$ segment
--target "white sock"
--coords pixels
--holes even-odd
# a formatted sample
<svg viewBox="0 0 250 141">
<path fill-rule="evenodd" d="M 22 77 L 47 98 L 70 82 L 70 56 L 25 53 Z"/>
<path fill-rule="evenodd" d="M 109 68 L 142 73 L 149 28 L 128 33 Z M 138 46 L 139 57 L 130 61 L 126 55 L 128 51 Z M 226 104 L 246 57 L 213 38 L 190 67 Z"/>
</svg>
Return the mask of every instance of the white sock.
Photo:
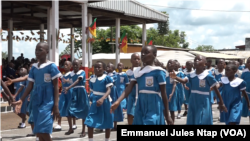
<svg viewBox="0 0 250 141">
<path fill-rule="evenodd" d="M 105 141 L 109 141 L 109 138 L 106 138 Z"/>
<path fill-rule="evenodd" d="M 93 138 L 89 138 L 89 141 L 93 141 Z"/>
</svg>

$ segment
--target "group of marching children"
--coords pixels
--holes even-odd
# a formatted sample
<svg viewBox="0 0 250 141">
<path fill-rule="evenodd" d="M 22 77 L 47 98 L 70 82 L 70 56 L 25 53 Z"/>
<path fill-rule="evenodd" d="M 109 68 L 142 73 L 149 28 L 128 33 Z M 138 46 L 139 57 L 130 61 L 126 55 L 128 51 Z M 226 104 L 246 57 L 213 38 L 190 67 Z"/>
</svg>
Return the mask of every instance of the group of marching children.
<svg viewBox="0 0 250 141">
<path fill-rule="evenodd" d="M 88 79 L 86 79 L 85 71 L 80 70 L 80 61 L 75 59 L 72 63 L 67 60 L 64 65 L 65 73 L 62 75 L 55 64 L 47 60 L 46 56 L 49 52 L 49 44 L 41 42 L 37 44 L 35 52 L 36 57 L 39 61 L 31 66 L 28 76 L 25 69 L 20 69 L 21 78 L 7 81 L 13 83 L 17 83 L 17 90 L 14 96 L 16 99 L 11 101 L 15 107 L 15 111 L 22 119 L 21 128 L 25 126 L 25 115 L 28 111 L 29 122 L 32 126 L 33 134 L 37 136 L 40 141 L 51 141 L 51 135 L 53 128 L 54 119 L 58 120 L 58 125 L 54 129 L 61 129 L 60 125 L 62 117 L 67 117 L 69 126 L 69 130 L 64 135 L 71 135 L 76 127 L 76 119 L 82 119 L 82 125 L 83 125 L 81 137 L 85 137 L 85 126 L 87 126 L 89 140 L 93 141 L 93 136 L 94 128 L 102 130 L 105 129 L 105 141 L 109 140 L 111 130 L 117 130 L 117 122 L 122 122 L 124 118 L 123 111 L 126 108 L 128 119 L 128 125 L 167 125 L 173 125 L 175 118 L 175 112 L 178 111 L 177 118 L 182 118 L 180 114 L 182 105 L 184 104 L 185 110 L 183 116 L 187 116 L 187 125 L 213 125 L 212 105 L 216 96 L 220 111 L 220 121 L 229 124 L 239 124 L 241 116 L 250 116 L 250 106 L 249 102 L 250 90 L 250 57 L 248 59 L 244 70 L 239 62 L 235 62 L 225 65 L 225 60 L 221 59 L 218 60 L 216 69 L 211 67 L 211 60 L 201 56 L 196 56 L 193 62 L 187 60 L 185 70 L 180 70 L 180 63 L 176 60 L 169 60 L 165 68 L 163 64 L 156 59 L 157 54 L 157 50 L 155 46 L 144 46 L 141 51 L 141 55 L 135 53 L 131 55 L 131 60 L 132 68 L 122 73 L 123 63 L 117 65 L 118 72 L 116 72 L 114 64 L 110 63 L 106 64 L 101 61 L 97 61 L 94 65 L 94 74 Z M 86 92 L 85 81 L 89 81 L 90 95 Z M 62 91 L 60 95 L 58 85 L 60 79 L 62 83 Z M 28 100 L 29 102 L 28 110 L 26 109 Z M 237 69 L 242 67 L 242 71 Z"/>
</svg>

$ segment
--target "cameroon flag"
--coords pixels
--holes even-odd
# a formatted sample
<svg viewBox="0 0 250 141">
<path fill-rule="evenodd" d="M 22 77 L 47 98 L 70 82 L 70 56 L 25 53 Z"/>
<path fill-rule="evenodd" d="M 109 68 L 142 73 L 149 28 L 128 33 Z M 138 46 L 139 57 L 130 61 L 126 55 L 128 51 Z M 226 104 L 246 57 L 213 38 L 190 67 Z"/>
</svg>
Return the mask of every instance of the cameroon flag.
<svg viewBox="0 0 250 141">
<path fill-rule="evenodd" d="M 147 41 L 147 45 L 153 45 L 152 37 L 149 37 L 151 38 Z"/>
<path fill-rule="evenodd" d="M 96 17 L 91 25 L 90 24 L 89 30 L 91 34 L 95 37 L 96 37 L 96 19 L 97 19 Z"/>
<path fill-rule="evenodd" d="M 126 31 L 124 31 L 121 38 L 122 44 L 121 43 L 120 47 L 124 53 L 127 53 L 127 47 L 128 49 L 127 42 L 127 38 Z"/>
</svg>

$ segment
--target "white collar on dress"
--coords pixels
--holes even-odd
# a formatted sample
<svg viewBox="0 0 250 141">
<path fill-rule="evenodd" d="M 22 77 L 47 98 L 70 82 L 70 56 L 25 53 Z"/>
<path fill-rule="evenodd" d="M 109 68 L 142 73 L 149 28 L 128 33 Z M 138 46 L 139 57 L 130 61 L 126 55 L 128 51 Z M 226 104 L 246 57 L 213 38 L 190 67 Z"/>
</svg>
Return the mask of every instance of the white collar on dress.
<svg viewBox="0 0 250 141">
<path fill-rule="evenodd" d="M 72 78 L 75 74 L 78 75 L 80 75 L 83 71 L 84 70 L 80 70 L 76 73 L 74 71 L 74 69 L 70 74 Z"/>
<path fill-rule="evenodd" d="M 155 70 L 161 70 L 165 72 L 167 71 L 162 68 L 157 66 L 145 66 L 141 71 L 141 67 L 137 67 L 134 71 L 134 77 L 137 78 L 142 76 L 143 74 L 148 73 Z"/>
<path fill-rule="evenodd" d="M 68 72 L 65 74 L 64 75 L 65 77 L 71 74 L 70 70 L 69 72 Z"/>
<path fill-rule="evenodd" d="M 122 72 L 117 74 L 122 75 L 126 73 L 124 72 Z"/>
<path fill-rule="evenodd" d="M 107 75 L 105 74 L 101 75 L 103 76 L 96 78 L 98 77 L 94 76 L 89 80 L 93 83 L 97 82 L 96 81 L 96 79 L 100 80 L 104 80 L 102 79 L 106 78 Z"/>
<path fill-rule="evenodd" d="M 237 75 L 241 75 L 242 73 L 241 69 L 240 71 L 239 69 L 236 73 Z"/>
<path fill-rule="evenodd" d="M 54 63 L 55 62 L 48 61 L 47 62 L 40 65 L 40 67 L 38 67 L 38 63 L 34 63 L 32 66 L 36 67 L 37 69 L 41 69 L 49 65 Z"/>
<path fill-rule="evenodd" d="M 193 67 L 191 71 L 192 72 L 187 72 L 187 69 L 184 70 L 184 74 L 187 75 L 192 73 L 193 71 L 194 73 Z"/>
<path fill-rule="evenodd" d="M 240 85 L 243 81 L 243 80 L 237 77 L 236 78 L 236 79 L 230 82 L 228 78 L 229 77 L 221 77 L 221 82 L 224 84 L 228 84 L 229 82 L 231 87 L 236 87 Z"/>
<path fill-rule="evenodd" d="M 201 74 L 197 75 L 196 72 L 197 71 L 195 71 L 191 73 L 190 72 L 190 77 L 193 78 L 196 76 L 201 80 L 202 79 L 204 79 L 208 74 L 209 76 L 209 72 L 206 70 L 204 70 Z"/>
<path fill-rule="evenodd" d="M 132 70 L 130 69 L 126 71 L 126 73 L 128 76 L 132 76 L 134 74 Z"/>
<path fill-rule="evenodd" d="M 243 72 L 249 72 L 249 69 L 247 68 L 242 71 Z"/>
<path fill-rule="evenodd" d="M 225 70 L 224 68 L 222 72 L 217 71 L 219 70 L 217 69 L 215 69 L 215 74 L 217 75 L 222 74 L 220 75 L 225 75 Z"/>
</svg>

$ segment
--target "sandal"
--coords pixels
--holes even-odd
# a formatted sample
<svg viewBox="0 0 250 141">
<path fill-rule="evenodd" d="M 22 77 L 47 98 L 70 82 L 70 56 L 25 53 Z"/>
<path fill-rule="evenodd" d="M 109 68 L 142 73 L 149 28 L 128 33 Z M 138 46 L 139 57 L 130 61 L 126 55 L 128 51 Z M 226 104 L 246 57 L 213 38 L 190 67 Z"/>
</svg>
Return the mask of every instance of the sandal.
<svg viewBox="0 0 250 141">
<path fill-rule="evenodd" d="M 65 135 L 69 135 L 74 133 L 74 130 L 70 131 L 72 132 L 69 131 L 65 133 Z"/>
<path fill-rule="evenodd" d="M 82 138 L 86 136 L 86 133 L 81 133 L 80 138 Z"/>
</svg>

